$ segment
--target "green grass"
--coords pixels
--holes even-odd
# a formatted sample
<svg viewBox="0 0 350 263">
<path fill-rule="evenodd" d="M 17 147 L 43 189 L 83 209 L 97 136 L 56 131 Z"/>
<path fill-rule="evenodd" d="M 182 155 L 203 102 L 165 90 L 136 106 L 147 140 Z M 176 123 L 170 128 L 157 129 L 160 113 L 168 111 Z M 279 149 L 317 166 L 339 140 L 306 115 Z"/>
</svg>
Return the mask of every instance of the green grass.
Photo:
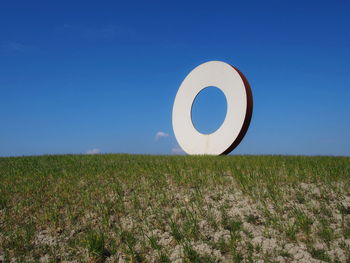
<svg viewBox="0 0 350 263">
<path fill-rule="evenodd" d="M 153 259 L 158 262 L 170 262 L 180 257 L 185 262 L 237 262 L 244 260 L 256 261 L 260 259 L 273 262 L 277 256 L 294 257 L 289 253 L 276 249 L 264 253 L 264 243 L 258 245 L 259 251 L 251 243 L 255 237 L 262 237 L 264 241 L 274 239 L 280 247 L 288 243 L 297 245 L 303 243 L 312 248 L 314 243 L 323 242 L 328 249 L 311 249 L 308 256 L 319 259 L 331 260 L 328 252 L 338 246 L 337 239 L 350 239 L 350 158 L 342 157 L 266 156 L 156 156 L 134 155 L 71 155 L 53 156 L 0 158 L 0 255 L 9 261 L 36 261 L 45 256 L 51 261 L 70 260 L 102 262 L 110 257 L 116 260 L 121 258 L 134 262 L 147 262 Z M 344 246 L 343 253 L 349 257 L 349 249 Z"/>
</svg>

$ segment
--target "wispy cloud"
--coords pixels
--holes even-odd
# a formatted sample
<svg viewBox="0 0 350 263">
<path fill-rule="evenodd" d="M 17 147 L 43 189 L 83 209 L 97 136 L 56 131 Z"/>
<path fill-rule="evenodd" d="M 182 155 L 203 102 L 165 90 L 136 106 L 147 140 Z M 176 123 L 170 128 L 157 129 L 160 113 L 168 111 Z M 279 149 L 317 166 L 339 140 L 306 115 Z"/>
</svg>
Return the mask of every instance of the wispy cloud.
<svg viewBox="0 0 350 263">
<path fill-rule="evenodd" d="M 2 41 L 0 44 L 1 49 L 7 50 L 10 51 L 14 51 L 21 52 L 30 51 L 36 48 L 34 47 L 36 46 L 28 45 L 19 42 L 13 41 Z"/>
<path fill-rule="evenodd" d="M 185 153 L 182 148 L 178 145 L 174 146 L 171 150 L 172 154 L 185 154 Z"/>
<path fill-rule="evenodd" d="M 101 152 L 101 150 L 97 148 L 93 148 L 95 149 L 91 149 L 86 152 L 86 154 L 100 154 Z"/>
<path fill-rule="evenodd" d="M 80 27 L 76 25 L 69 24 L 65 24 L 61 27 L 63 27 L 63 29 L 72 30 L 72 31 L 76 30 L 80 30 Z"/>
<path fill-rule="evenodd" d="M 118 27 L 114 25 L 108 25 L 103 27 L 97 28 L 88 28 L 84 31 L 84 35 L 86 38 L 95 39 L 101 39 L 112 38 L 117 35 L 118 31 Z"/>
<path fill-rule="evenodd" d="M 169 135 L 170 134 L 160 131 L 158 131 L 155 136 L 155 140 L 157 141 L 161 138 L 168 137 Z"/>
<path fill-rule="evenodd" d="M 125 29 L 123 29 L 120 27 L 115 25 L 93 26 L 88 26 L 90 27 L 68 24 L 64 24 L 62 29 L 69 31 L 74 32 L 84 38 L 92 40 L 109 39 L 113 38 L 123 33 L 125 33 Z"/>
</svg>

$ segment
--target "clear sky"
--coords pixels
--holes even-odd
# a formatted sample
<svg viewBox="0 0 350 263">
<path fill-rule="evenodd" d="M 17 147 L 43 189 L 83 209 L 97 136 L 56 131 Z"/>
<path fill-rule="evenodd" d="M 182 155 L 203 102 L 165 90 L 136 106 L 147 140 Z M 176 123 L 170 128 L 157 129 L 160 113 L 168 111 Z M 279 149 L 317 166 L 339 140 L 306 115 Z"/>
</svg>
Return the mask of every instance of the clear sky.
<svg viewBox="0 0 350 263">
<path fill-rule="evenodd" d="M 210 60 L 219 60 L 227 62 L 239 68 L 247 77 L 253 90 L 254 102 L 253 118 L 249 129 L 241 144 L 234 150 L 235 154 L 350 155 L 350 4 L 349 0 L 309 1 L 85 1 L 13 1 L 2 1 L 0 8 L 0 156 L 101 152 L 106 153 L 129 153 L 168 154 L 180 153 L 172 129 L 171 115 L 173 102 L 178 88 L 185 76 L 197 65 Z M 211 130 L 225 112 L 225 101 L 215 89 L 198 101 L 194 114 L 199 127 Z M 208 107 L 213 108 L 213 112 L 208 111 Z"/>
</svg>

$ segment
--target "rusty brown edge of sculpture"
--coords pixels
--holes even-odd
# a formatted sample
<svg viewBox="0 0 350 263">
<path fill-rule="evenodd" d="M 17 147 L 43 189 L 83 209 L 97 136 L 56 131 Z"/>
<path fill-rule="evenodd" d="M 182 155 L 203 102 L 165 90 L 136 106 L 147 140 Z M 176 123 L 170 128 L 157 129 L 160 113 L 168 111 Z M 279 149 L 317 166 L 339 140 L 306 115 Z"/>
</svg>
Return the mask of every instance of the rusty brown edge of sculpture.
<svg viewBox="0 0 350 263">
<path fill-rule="evenodd" d="M 231 151 L 237 147 L 244 137 L 249 127 L 251 121 L 253 109 L 253 100 L 252 91 L 251 89 L 248 81 L 242 72 L 233 66 L 231 64 L 231 67 L 235 69 L 239 74 L 243 81 L 245 87 L 247 98 L 247 106 L 246 113 L 243 125 L 239 133 L 239 134 L 233 143 L 221 154 L 219 155 L 226 155 L 230 153 Z"/>
</svg>

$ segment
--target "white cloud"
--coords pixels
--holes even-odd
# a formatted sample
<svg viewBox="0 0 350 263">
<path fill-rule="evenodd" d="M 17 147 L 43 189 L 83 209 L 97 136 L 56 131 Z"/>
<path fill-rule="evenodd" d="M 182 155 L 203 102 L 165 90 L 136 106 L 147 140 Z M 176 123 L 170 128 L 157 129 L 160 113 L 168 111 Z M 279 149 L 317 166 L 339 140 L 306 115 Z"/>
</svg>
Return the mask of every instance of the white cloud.
<svg viewBox="0 0 350 263">
<path fill-rule="evenodd" d="M 100 154 L 101 152 L 101 150 L 97 148 L 93 148 L 95 149 L 91 149 L 86 152 L 86 154 Z"/>
<path fill-rule="evenodd" d="M 169 135 L 170 134 L 160 131 L 156 133 L 155 138 L 156 141 L 163 137 L 168 137 Z"/>
<path fill-rule="evenodd" d="M 173 154 L 184 154 L 185 153 L 181 147 L 177 145 L 178 146 L 173 147 L 171 151 Z"/>
</svg>

